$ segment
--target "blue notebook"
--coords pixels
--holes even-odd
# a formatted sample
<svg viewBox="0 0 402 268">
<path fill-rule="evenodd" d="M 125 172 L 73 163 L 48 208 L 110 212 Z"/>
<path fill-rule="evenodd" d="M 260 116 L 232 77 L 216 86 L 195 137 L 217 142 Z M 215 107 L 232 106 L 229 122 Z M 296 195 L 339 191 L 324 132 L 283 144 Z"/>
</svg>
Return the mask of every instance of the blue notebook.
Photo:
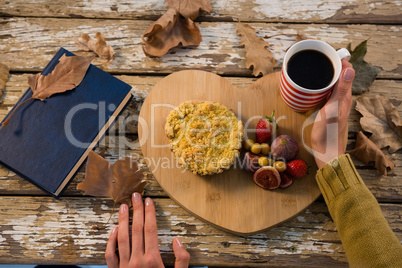
<svg viewBox="0 0 402 268">
<path fill-rule="evenodd" d="M 92 150 L 131 98 L 131 86 L 91 64 L 82 82 L 73 90 L 55 94 L 43 101 L 37 100 L 30 100 L 17 109 L 7 126 L 0 126 L 0 162 L 8 168 L 57 198 L 73 177 L 86 158 L 90 150 Z M 45 75 L 51 73 L 62 55 L 73 56 L 71 52 L 61 48 L 41 73 Z M 32 90 L 28 89 L 3 121 L 7 119 L 16 107 L 25 100 L 32 96 Z"/>
</svg>

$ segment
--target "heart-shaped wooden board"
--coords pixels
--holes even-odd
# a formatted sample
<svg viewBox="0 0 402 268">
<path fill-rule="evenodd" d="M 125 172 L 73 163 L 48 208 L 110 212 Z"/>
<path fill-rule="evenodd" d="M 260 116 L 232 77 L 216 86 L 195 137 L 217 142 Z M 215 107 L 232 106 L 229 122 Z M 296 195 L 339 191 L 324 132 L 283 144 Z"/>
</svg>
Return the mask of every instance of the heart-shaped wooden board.
<svg viewBox="0 0 402 268">
<path fill-rule="evenodd" d="M 166 191 L 169 196 L 189 212 L 223 229 L 239 234 L 251 234 L 271 227 L 299 213 L 312 203 L 321 194 L 315 181 L 316 165 L 312 155 L 308 152 L 312 122 L 310 117 L 311 113 L 296 113 L 286 106 L 281 99 L 279 91 L 279 81 L 280 73 L 274 73 L 263 77 L 258 80 L 247 89 L 240 89 L 235 87 L 224 78 L 212 73 L 194 70 L 175 72 L 164 78 L 156 84 L 144 101 L 141 109 L 139 121 L 139 139 L 144 158 L 162 188 Z M 242 120 L 245 130 L 249 129 L 248 136 L 254 139 L 255 135 L 252 131 L 255 127 L 259 118 L 265 115 L 270 115 L 274 109 L 278 123 L 278 135 L 286 134 L 291 136 L 299 142 L 300 151 L 297 158 L 304 159 L 311 168 L 308 176 L 295 180 L 293 185 L 287 189 L 265 190 L 257 186 L 253 181 L 253 174 L 242 169 L 242 158 L 238 159 L 233 167 L 219 174 L 210 176 L 199 176 L 180 167 L 170 150 L 167 137 L 164 130 L 166 119 L 171 110 L 181 103 L 188 100 L 197 101 L 216 101 L 230 108 Z"/>
</svg>

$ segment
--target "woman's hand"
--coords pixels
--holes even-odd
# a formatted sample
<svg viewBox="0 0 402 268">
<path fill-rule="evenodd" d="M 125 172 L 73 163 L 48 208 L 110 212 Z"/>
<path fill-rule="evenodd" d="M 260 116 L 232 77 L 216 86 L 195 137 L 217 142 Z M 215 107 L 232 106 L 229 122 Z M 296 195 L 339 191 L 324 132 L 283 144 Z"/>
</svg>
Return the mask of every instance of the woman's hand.
<svg viewBox="0 0 402 268">
<path fill-rule="evenodd" d="M 319 112 L 316 117 L 312 130 L 311 139 L 313 152 L 318 168 L 323 166 L 329 161 L 344 153 L 346 148 L 348 124 L 348 119 L 352 103 L 351 89 L 355 73 L 351 64 L 347 60 L 342 60 L 342 71 L 339 79 L 333 90 L 331 95 L 324 107 Z"/>
<path fill-rule="evenodd" d="M 125 204 L 121 205 L 119 211 L 119 226 L 113 228 L 107 246 L 105 255 L 107 264 L 109 268 L 126 267 L 164 267 L 160 253 L 158 244 L 158 240 L 156 218 L 155 207 L 151 198 L 145 198 L 145 209 L 140 193 L 134 193 L 132 197 L 133 209 L 132 234 L 132 242 L 130 247 L 129 224 L 129 207 Z M 175 265 L 176 268 L 187 268 L 189 264 L 190 256 L 180 241 L 176 236 L 173 241 L 173 249 L 176 260 Z M 116 254 L 116 247 L 118 243 L 119 258 Z"/>
</svg>

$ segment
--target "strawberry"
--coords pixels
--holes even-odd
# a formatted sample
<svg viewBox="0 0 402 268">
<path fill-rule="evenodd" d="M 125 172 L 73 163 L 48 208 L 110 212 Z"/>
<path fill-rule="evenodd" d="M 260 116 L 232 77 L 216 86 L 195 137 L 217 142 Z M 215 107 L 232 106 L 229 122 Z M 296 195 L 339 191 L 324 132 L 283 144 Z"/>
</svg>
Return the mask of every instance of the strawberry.
<svg viewBox="0 0 402 268">
<path fill-rule="evenodd" d="M 256 141 L 259 143 L 264 143 L 268 141 L 275 132 L 277 127 L 276 122 L 274 116 L 274 112 L 276 111 L 273 111 L 270 117 L 266 116 L 265 116 L 260 119 L 257 124 L 256 129 Z"/>
<path fill-rule="evenodd" d="M 306 175 L 308 171 L 308 168 L 306 162 L 302 160 L 298 159 L 291 161 L 286 165 L 286 173 L 295 178 L 300 178 Z"/>
</svg>

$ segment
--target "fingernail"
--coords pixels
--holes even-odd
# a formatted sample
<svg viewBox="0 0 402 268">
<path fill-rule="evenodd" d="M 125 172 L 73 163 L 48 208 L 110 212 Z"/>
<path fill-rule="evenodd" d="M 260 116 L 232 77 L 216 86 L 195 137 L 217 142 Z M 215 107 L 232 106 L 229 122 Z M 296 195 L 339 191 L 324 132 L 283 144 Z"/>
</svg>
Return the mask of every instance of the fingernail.
<svg viewBox="0 0 402 268">
<path fill-rule="evenodd" d="M 117 226 L 112 229 L 112 233 L 115 234 L 117 231 L 118 227 Z"/>
<path fill-rule="evenodd" d="M 183 247 L 182 243 L 178 237 L 177 236 L 175 240 L 176 242 L 179 247 Z"/>
<path fill-rule="evenodd" d="M 120 212 L 126 212 L 127 210 L 127 205 L 126 204 L 122 204 L 120 207 Z"/>
<path fill-rule="evenodd" d="M 343 79 L 346 80 L 350 80 L 354 77 L 354 73 L 355 73 L 353 69 L 352 68 L 348 68 L 344 71 L 343 75 Z"/>
<path fill-rule="evenodd" d="M 135 201 L 139 201 L 141 197 L 141 196 L 138 192 L 134 192 L 133 195 L 133 200 Z"/>
<path fill-rule="evenodd" d="M 145 199 L 145 205 L 147 206 L 151 204 L 152 203 L 152 199 L 148 197 Z"/>
</svg>

